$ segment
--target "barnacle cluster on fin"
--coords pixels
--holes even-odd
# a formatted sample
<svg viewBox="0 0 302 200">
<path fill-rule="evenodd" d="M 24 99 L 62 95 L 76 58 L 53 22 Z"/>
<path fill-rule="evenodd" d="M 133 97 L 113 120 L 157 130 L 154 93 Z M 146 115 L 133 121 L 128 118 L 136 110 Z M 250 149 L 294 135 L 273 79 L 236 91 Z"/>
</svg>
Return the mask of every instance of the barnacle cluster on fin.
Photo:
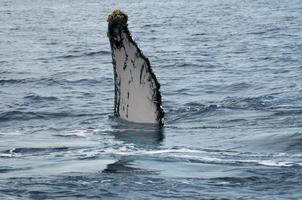
<svg viewBox="0 0 302 200">
<path fill-rule="evenodd" d="M 128 15 L 119 10 L 115 10 L 112 12 L 113 13 L 109 15 L 107 21 L 110 22 L 114 22 L 119 23 L 125 25 L 127 25 L 128 17 Z"/>
</svg>

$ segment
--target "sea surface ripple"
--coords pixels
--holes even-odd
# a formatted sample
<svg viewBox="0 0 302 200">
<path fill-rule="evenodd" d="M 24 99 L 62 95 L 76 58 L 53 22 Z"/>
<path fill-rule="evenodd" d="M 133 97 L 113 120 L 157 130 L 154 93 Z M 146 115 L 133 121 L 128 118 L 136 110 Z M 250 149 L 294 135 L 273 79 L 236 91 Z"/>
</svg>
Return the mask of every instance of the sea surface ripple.
<svg viewBox="0 0 302 200">
<path fill-rule="evenodd" d="M 142 0 L 110 1 L 84 0 L 80 1 L 62 0 L 53 1 L 33 0 L 2 0 L 0 6 L 0 199 L 179 199 L 302 199 L 302 11 L 301 0 L 256 0 L 252 1 L 242 0 L 192 0 L 150 1 Z M 114 89 L 110 47 L 107 35 L 107 15 L 117 8 L 129 14 L 129 28 L 134 38 L 150 61 L 161 85 L 164 109 L 166 113 L 165 125 L 163 129 L 124 123 L 112 117 Z"/>
</svg>

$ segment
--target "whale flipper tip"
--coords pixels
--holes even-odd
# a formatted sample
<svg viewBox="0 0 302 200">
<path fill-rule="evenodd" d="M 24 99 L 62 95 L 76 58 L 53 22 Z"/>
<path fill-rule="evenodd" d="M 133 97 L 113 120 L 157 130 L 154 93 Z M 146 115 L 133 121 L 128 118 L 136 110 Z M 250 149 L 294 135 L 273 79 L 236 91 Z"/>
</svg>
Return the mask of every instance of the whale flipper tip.
<svg viewBox="0 0 302 200">
<path fill-rule="evenodd" d="M 113 11 L 112 14 L 109 15 L 107 19 L 107 21 L 112 23 L 113 22 L 119 23 L 125 25 L 127 25 L 128 17 L 129 16 L 120 10 L 117 9 Z"/>
</svg>

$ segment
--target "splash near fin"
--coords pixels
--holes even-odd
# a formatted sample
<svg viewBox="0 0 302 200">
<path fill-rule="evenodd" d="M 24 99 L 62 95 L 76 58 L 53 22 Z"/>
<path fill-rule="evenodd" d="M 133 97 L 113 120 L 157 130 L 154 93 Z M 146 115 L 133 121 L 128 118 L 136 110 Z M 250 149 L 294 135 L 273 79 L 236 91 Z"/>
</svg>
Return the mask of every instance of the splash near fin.
<svg viewBox="0 0 302 200">
<path fill-rule="evenodd" d="M 130 122 L 141 123 L 156 124 L 163 125 L 163 121 L 164 113 L 161 104 L 160 84 L 152 70 L 149 60 L 144 55 L 132 38 L 127 26 L 128 16 L 124 13 L 116 9 L 112 14 L 108 16 L 108 35 L 110 42 L 112 53 L 112 60 L 114 72 L 115 92 L 115 101 L 114 112 L 115 116 Z"/>
</svg>

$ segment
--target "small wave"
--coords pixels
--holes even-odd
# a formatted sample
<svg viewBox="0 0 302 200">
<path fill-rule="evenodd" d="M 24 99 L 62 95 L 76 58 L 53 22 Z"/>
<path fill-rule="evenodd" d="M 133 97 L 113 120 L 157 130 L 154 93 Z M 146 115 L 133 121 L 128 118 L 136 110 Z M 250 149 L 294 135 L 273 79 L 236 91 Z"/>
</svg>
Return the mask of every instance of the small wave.
<svg viewBox="0 0 302 200">
<path fill-rule="evenodd" d="M 246 34 L 257 35 L 270 35 L 274 33 L 281 33 L 279 32 L 285 30 L 279 27 L 267 27 L 263 26 L 265 27 L 260 27 L 258 30 L 249 32 Z"/>
<path fill-rule="evenodd" d="M 94 132 L 86 130 L 73 130 L 75 131 L 70 131 L 66 133 L 60 134 L 55 134 L 54 136 L 60 137 L 64 137 L 79 138 L 84 138 L 86 137 L 94 134 Z"/>
<path fill-rule="evenodd" d="M 238 97 L 229 97 L 225 99 L 221 102 L 221 104 L 223 108 L 234 109 L 259 109 L 270 108 L 273 104 L 272 100 L 274 100 L 274 97 L 269 95 L 265 95 L 267 96 L 253 97 L 244 98 Z"/>
<path fill-rule="evenodd" d="M 9 150 L 4 150 L 1 152 L 0 153 L 0 157 L 5 158 L 13 158 L 18 157 L 31 156 L 36 155 L 34 156 L 44 155 L 42 156 L 53 153 L 67 152 L 73 149 L 69 147 L 29 147 L 16 147 L 18 148 L 7 149 Z"/>
<path fill-rule="evenodd" d="M 253 159 L 255 160 L 250 160 L 249 157 L 245 158 L 237 159 L 233 159 L 233 158 L 226 155 L 224 156 L 226 157 L 204 154 L 206 155 L 199 155 L 183 154 L 179 152 L 168 151 L 166 152 L 159 152 L 155 154 L 159 154 L 156 159 L 160 158 L 167 161 L 174 161 L 178 162 L 181 161 L 195 163 L 217 164 L 220 165 L 232 165 L 230 166 L 236 165 L 236 166 L 240 165 L 245 166 L 243 165 L 248 165 L 250 166 L 251 164 L 255 165 L 259 165 L 271 167 L 287 167 L 302 166 L 302 163 L 299 163 L 287 161 L 268 160 L 264 160 L 258 159 L 260 160 Z M 144 155 L 146 156 L 151 153 L 145 153 Z"/>
<path fill-rule="evenodd" d="M 33 83 L 35 84 L 52 85 L 59 84 L 59 80 L 52 78 L 35 78 L 29 77 L 31 78 L 15 79 L 0 79 L 0 85 L 10 85 L 17 84 L 15 85 L 24 84 L 29 84 Z"/>
<path fill-rule="evenodd" d="M 152 173 L 154 172 L 143 169 L 135 167 L 130 166 L 127 162 L 117 161 L 117 162 L 110 164 L 107 165 L 107 168 L 102 171 L 104 173 L 118 173 L 135 174 L 154 174 Z"/>
<path fill-rule="evenodd" d="M 263 160 L 259 160 L 239 159 L 234 159 L 227 157 L 229 156 L 223 157 L 217 157 L 220 155 L 214 156 L 216 155 L 206 154 L 206 152 L 202 152 L 194 151 L 190 152 L 188 151 L 184 152 L 180 151 L 156 151 L 154 152 L 142 152 L 141 153 L 136 155 L 142 156 L 143 154 L 144 159 L 148 159 L 148 156 L 158 154 L 155 159 L 159 159 L 164 161 L 175 162 L 181 162 L 202 163 L 210 164 L 227 165 L 237 165 L 235 166 L 242 165 L 249 165 L 253 164 L 256 165 L 260 165 L 272 167 L 288 167 L 297 166 L 301 165 L 299 163 L 295 163 L 283 161 Z M 205 155 L 197 155 L 201 153 Z M 199 153 L 196 155 L 194 154 Z"/>
<path fill-rule="evenodd" d="M 22 155 L 31 154 L 29 155 L 38 154 L 42 154 L 54 152 L 57 152 L 66 151 L 70 149 L 67 147 L 55 147 L 43 148 L 37 147 L 33 148 L 27 147 L 21 147 L 19 148 L 15 148 L 7 150 L 2 151 L 2 157 L 4 154 L 4 157 L 13 157 L 15 155 Z"/>
<path fill-rule="evenodd" d="M 122 144 L 123 146 L 120 144 L 113 148 L 107 148 L 101 149 L 80 151 L 80 159 L 93 159 L 97 158 L 101 155 L 110 155 L 116 157 L 133 157 L 137 159 L 167 162 L 177 162 L 209 164 L 219 165 L 240 166 L 249 166 L 253 165 L 256 166 L 279 167 L 301 167 L 302 163 L 291 160 L 294 157 L 291 155 L 261 155 L 248 153 L 244 154 L 240 153 L 221 150 L 197 149 L 181 148 L 159 149 L 150 150 L 140 149 L 137 148 L 128 144 Z"/>
<path fill-rule="evenodd" d="M 237 184 L 235 185 L 242 184 L 250 184 L 250 182 L 260 183 L 272 181 L 268 178 L 264 176 L 248 176 L 246 177 L 225 177 L 213 178 L 210 180 L 217 182 L 215 181 L 219 181 L 221 185 L 222 182 L 224 185 L 227 184 Z"/>
<path fill-rule="evenodd" d="M 264 160 L 262 161 L 258 161 L 258 164 L 267 166 L 278 167 L 287 167 L 296 165 L 300 165 L 298 164 L 287 162 L 280 162 L 269 160 Z"/>
<path fill-rule="evenodd" d="M 13 155 L 9 153 L 0 153 L 0 158 L 9 158 L 13 157 Z"/>
<path fill-rule="evenodd" d="M 203 36 L 207 34 L 205 33 L 193 33 L 195 34 L 191 34 L 191 36 Z"/>
<path fill-rule="evenodd" d="M 177 109 L 173 109 L 173 108 L 168 111 L 172 117 L 173 116 L 175 117 L 171 118 L 167 118 L 167 122 L 174 121 L 183 120 L 187 119 L 196 118 L 197 115 L 205 115 L 210 113 L 216 111 L 221 108 L 221 107 L 222 106 L 213 104 L 214 105 L 204 105 L 196 102 L 186 103 L 183 107 Z"/>
<path fill-rule="evenodd" d="M 290 160 L 294 158 L 290 153 L 289 155 L 285 154 L 259 154 L 236 152 L 225 150 L 198 149 L 193 149 L 182 147 L 177 148 L 161 149 L 148 150 L 144 149 L 138 149 L 132 146 L 123 145 L 125 146 L 118 148 L 107 148 L 102 151 L 95 151 L 92 156 L 96 156 L 99 154 L 108 154 L 118 156 L 133 156 L 138 157 L 145 160 L 156 160 L 166 162 L 181 162 L 200 163 L 220 165 L 240 166 L 251 165 L 258 166 L 256 165 L 271 167 L 289 167 L 302 166 L 302 163 L 296 162 L 296 159 Z"/>
<path fill-rule="evenodd" d="M 168 149 L 150 150 L 142 150 L 136 149 L 132 147 L 132 148 L 128 149 L 130 148 L 124 149 L 125 148 L 118 149 L 119 151 L 114 151 L 110 153 L 113 153 L 121 155 L 158 155 L 165 155 L 176 154 L 193 153 L 205 153 L 205 151 L 195 150 L 183 148 L 179 149 Z M 120 151 L 121 149 L 123 151 Z"/>
<path fill-rule="evenodd" d="M 26 100 L 28 100 L 36 102 L 47 101 L 57 101 L 58 99 L 57 97 L 49 96 L 50 97 L 44 96 L 42 96 L 34 94 L 29 94 L 23 98 Z"/>
<path fill-rule="evenodd" d="M 55 85 L 74 84 L 87 84 L 92 85 L 96 84 L 109 82 L 109 84 L 112 80 L 109 78 L 95 79 L 85 78 L 73 80 L 56 78 L 54 74 L 54 78 L 43 78 L 45 77 L 39 78 L 34 78 L 14 79 L 0 79 L 0 86 L 13 85 L 20 85 L 29 84 L 42 85 L 51 86 Z M 32 96 L 31 94 L 28 96 Z"/>
<path fill-rule="evenodd" d="M 0 64 L 4 64 L 8 63 L 8 61 L 0 61 Z"/>
<path fill-rule="evenodd" d="M 88 57 L 100 55 L 108 55 L 112 54 L 108 51 L 106 51 L 100 50 L 102 51 L 86 52 L 79 54 L 71 54 L 55 57 L 57 59 L 69 59 L 83 57 Z"/>
<path fill-rule="evenodd" d="M 100 83 L 104 83 L 104 80 L 90 79 L 85 78 L 81 79 L 75 80 L 70 80 L 64 79 L 65 84 L 66 83 L 68 83 L 71 84 L 69 83 L 76 84 L 83 84 L 92 85 Z"/>
<path fill-rule="evenodd" d="M 3 173 L 5 173 L 13 171 L 19 171 L 33 169 L 30 167 L 17 168 L 9 167 L 0 167 L 0 174 Z"/>
<path fill-rule="evenodd" d="M 21 83 L 19 84 L 25 83 L 29 81 L 29 79 L 0 79 L 0 85 L 12 84 L 16 84 Z"/>
<path fill-rule="evenodd" d="M 298 108 L 292 109 L 289 108 L 285 110 L 284 109 L 276 111 L 273 115 L 276 116 L 289 116 L 302 115 L 302 109 L 300 108 Z"/>
<path fill-rule="evenodd" d="M 0 122 L 8 121 L 13 120 L 24 120 L 37 119 L 41 119 L 45 118 L 43 116 L 38 114 L 39 113 L 31 112 L 14 111 L 7 111 L 9 112 L 4 112 L 0 113 Z"/>
<path fill-rule="evenodd" d="M 249 84 L 245 82 L 241 82 L 239 83 L 235 83 L 230 85 L 226 85 L 223 89 L 229 91 L 240 91 L 245 90 L 251 87 L 251 84 Z"/>
<path fill-rule="evenodd" d="M 76 117 L 93 116 L 97 116 L 100 114 L 88 113 L 78 113 L 78 114 L 67 112 L 60 112 L 56 113 L 46 112 L 34 112 L 16 111 L 6 111 L 8 112 L 4 112 L 0 113 L 0 122 L 3 122 L 13 120 L 17 120 L 23 121 L 35 119 L 42 119 L 40 120 L 57 118 Z"/>
<path fill-rule="evenodd" d="M 70 138 L 84 138 L 85 136 L 84 135 L 72 134 L 54 134 L 53 136 L 57 137 Z"/>
</svg>

